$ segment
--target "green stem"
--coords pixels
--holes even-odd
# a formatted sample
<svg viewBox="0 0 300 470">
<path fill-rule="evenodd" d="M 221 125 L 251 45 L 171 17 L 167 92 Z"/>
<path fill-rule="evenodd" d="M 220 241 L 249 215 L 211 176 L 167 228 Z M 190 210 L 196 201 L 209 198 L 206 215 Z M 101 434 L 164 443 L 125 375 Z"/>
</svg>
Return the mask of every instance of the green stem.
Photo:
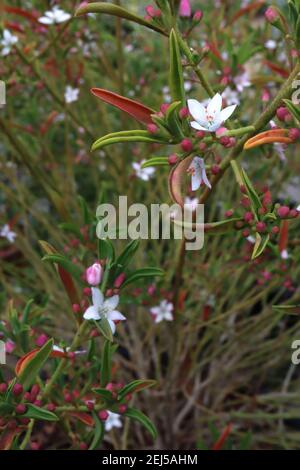
<svg viewBox="0 0 300 470">
<path fill-rule="evenodd" d="M 64 359 L 62 359 L 51 378 L 47 384 L 44 391 L 44 397 L 48 396 L 52 388 L 52 387 L 57 380 L 58 378 L 64 370 L 66 366 L 69 362 L 65 357 Z M 80 326 L 75 336 L 71 346 L 70 348 L 70 352 L 74 351 L 79 345 L 81 343 L 82 337 L 86 330 L 88 325 L 88 321 L 84 321 Z"/>
</svg>

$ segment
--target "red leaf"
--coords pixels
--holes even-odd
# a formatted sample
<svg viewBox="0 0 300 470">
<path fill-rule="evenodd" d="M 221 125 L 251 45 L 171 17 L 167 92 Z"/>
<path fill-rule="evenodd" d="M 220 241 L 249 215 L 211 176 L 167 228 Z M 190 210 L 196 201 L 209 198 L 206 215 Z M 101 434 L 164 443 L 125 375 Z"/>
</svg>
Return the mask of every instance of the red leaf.
<svg viewBox="0 0 300 470">
<path fill-rule="evenodd" d="M 281 254 L 287 247 L 288 241 L 288 220 L 283 220 L 282 222 L 279 239 L 279 250 Z"/>
<path fill-rule="evenodd" d="M 20 375 L 29 362 L 33 359 L 40 349 L 38 348 L 37 348 L 27 353 L 18 360 L 17 363 L 15 367 L 15 373 L 18 377 Z M 60 358 L 64 358 L 68 357 L 68 354 L 64 352 L 60 351 L 53 350 L 50 355 L 50 357 L 54 358 L 58 357 Z"/>
<path fill-rule="evenodd" d="M 93 417 L 86 413 L 82 412 L 80 412 L 72 411 L 67 413 L 70 415 L 76 418 L 83 423 L 91 427 L 95 426 L 94 425 L 94 421 Z"/>
<path fill-rule="evenodd" d="M 10 450 L 12 444 L 15 436 L 20 432 L 20 429 L 17 428 L 13 430 L 7 430 L 4 434 L 0 440 L 0 450 Z"/>
<path fill-rule="evenodd" d="M 230 25 L 232 24 L 238 19 L 242 16 L 246 14 L 248 15 L 251 11 L 260 8 L 265 2 L 263 1 L 259 1 L 251 3 L 245 7 L 240 9 L 233 17 L 230 21 L 229 23 Z"/>
<path fill-rule="evenodd" d="M 33 22 L 38 23 L 38 16 L 31 13 L 21 8 L 16 7 L 4 6 L 4 11 L 6 11 L 8 13 L 15 14 L 15 15 L 23 17 Z"/>
<path fill-rule="evenodd" d="M 112 105 L 125 112 L 130 115 L 138 121 L 144 124 L 148 124 L 152 123 L 151 115 L 156 112 L 150 108 L 149 108 L 138 102 L 122 96 L 110 91 L 98 88 L 92 88 L 91 91 L 94 95 L 104 102 Z"/>
<path fill-rule="evenodd" d="M 215 443 L 212 448 L 212 450 L 221 450 L 230 433 L 232 429 L 232 424 L 229 424 L 224 430 L 217 441 Z"/>
<path fill-rule="evenodd" d="M 289 76 L 289 72 L 276 64 L 273 63 L 267 60 L 263 60 L 264 63 L 269 69 L 278 74 L 284 78 L 286 78 Z"/>
</svg>

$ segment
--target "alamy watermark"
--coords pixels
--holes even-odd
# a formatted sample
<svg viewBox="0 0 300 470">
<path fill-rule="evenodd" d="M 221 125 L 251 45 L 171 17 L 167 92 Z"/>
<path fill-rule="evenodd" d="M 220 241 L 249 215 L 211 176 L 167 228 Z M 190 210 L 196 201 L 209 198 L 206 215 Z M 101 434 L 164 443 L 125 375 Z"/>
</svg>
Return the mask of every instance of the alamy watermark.
<svg viewBox="0 0 300 470">
<path fill-rule="evenodd" d="M 0 340 L 0 365 L 6 364 L 6 350 L 4 341 Z"/>
<path fill-rule="evenodd" d="M 151 204 L 150 208 L 143 204 L 137 203 L 128 206 L 127 196 L 119 196 L 118 206 L 117 207 L 112 204 L 102 204 L 98 206 L 96 214 L 98 221 L 96 232 L 98 238 L 103 239 L 107 238 L 112 239 L 150 239 L 155 240 L 186 239 L 185 246 L 186 250 L 200 250 L 204 244 L 204 204 L 186 204 L 182 207 L 176 203 L 170 206 L 167 204 Z"/>
<path fill-rule="evenodd" d="M 292 83 L 292 87 L 295 91 L 292 94 L 292 100 L 293 104 L 298 105 L 300 104 L 300 74 L 298 74 L 298 76 L 299 78 L 294 80 Z"/>
<path fill-rule="evenodd" d="M 4 81 L 0 80 L 0 107 L 5 105 L 6 103 L 6 86 Z"/>
</svg>

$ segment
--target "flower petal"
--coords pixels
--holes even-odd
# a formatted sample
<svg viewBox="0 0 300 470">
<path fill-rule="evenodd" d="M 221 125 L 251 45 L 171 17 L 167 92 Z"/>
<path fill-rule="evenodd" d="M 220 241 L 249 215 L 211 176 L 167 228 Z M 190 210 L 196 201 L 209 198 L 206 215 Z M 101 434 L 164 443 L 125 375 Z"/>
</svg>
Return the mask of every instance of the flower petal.
<svg viewBox="0 0 300 470">
<path fill-rule="evenodd" d="M 211 116 L 215 116 L 220 113 L 220 112 L 222 108 L 222 97 L 218 92 L 210 101 L 207 107 L 207 114 Z"/>
<path fill-rule="evenodd" d="M 218 117 L 221 121 L 221 122 L 225 122 L 233 113 L 234 112 L 237 105 L 232 105 L 223 109 L 220 113 Z"/>
<path fill-rule="evenodd" d="M 93 305 L 97 308 L 101 307 L 103 304 L 104 298 L 102 293 L 100 290 L 100 289 L 92 287 L 92 297 Z"/>
<path fill-rule="evenodd" d="M 193 128 L 197 130 L 202 130 L 207 131 L 208 129 L 204 127 L 203 127 L 196 121 L 192 121 L 190 124 L 192 128 Z"/>
<path fill-rule="evenodd" d="M 109 320 L 116 321 L 122 321 L 126 320 L 126 317 L 120 312 L 116 310 L 112 310 L 114 311 L 109 312 L 108 316 Z"/>
<path fill-rule="evenodd" d="M 104 302 L 104 307 L 108 307 L 110 310 L 114 310 L 117 306 L 119 302 L 119 297 L 118 295 L 114 295 L 114 296 L 107 298 Z"/>
<path fill-rule="evenodd" d="M 114 335 L 116 330 L 116 326 L 115 324 L 111 319 L 107 318 L 109 324 L 113 335 Z"/>
<path fill-rule="evenodd" d="M 206 111 L 204 107 L 201 103 L 194 99 L 189 99 L 187 102 L 189 111 L 193 118 L 201 124 L 204 124 L 206 121 Z"/>
<path fill-rule="evenodd" d="M 100 316 L 98 312 L 95 308 L 94 306 L 90 306 L 85 312 L 83 316 L 85 320 L 96 320 L 96 321 L 100 319 Z"/>
</svg>

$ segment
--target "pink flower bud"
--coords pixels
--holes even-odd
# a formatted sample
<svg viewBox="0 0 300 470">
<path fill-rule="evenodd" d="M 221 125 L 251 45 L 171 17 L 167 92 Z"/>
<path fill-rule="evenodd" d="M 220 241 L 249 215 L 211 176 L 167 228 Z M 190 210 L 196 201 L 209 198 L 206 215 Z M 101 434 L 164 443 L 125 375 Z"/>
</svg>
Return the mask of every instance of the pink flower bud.
<svg viewBox="0 0 300 470">
<path fill-rule="evenodd" d="M 200 10 L 198 10 L 194 13 L 193 18 L 193 22 L 197 23 L 200 22 L 203 16 L 203 12 Z"/>
<path fill-rule="evenodd" d="M 22 394 L 23 392 L 23 386 L 21 384 L 17 383 L 13 386 L 12 391 L 12 393 L 14 396 L 18 396 Z"/>
<path fill-rule="evenodd" d="M 167 103 L 163 103 L 160 107 L 160 111 L 164 114 L 165 114 L 170 105 Z"/>
<path fill-rule="evenodd" d="M 266 224 L 265 223 L 261 221 L 262 222 L 258 222 L 256 225 L 256 229 L 258 233 L 259 232 L 260 233 L 265 232 L 266 228 Z"/>
<path fill-rule="evenodd" d="M 0 386 L 0 393 L 4 393 L 7 391 L 7 387 L 8 388 L 6 383 L 1 383 Z"/>
<path fill-rule="evenodd" d="M 86 450 L 88 449 L 88 445 L 84 442 L 81 442 L 79 445 L 80 450 Z"/>
<path fill-rule="evenodd" d="M 284 218 L 288 216 L 290 211 L 290 210 L 288 206 L 280 206 L 277 210 L 277 214 L 280 218 Z"/>
<path fill-rule="evenodd" d="M 300 129 L 296 128 L 291 128 L 289 131 L 289 135 L 288 133 L 289 138 L 290 138 L 294 141 L 296 141 L 300 139 Z"/>
<path fill-rule="evenodd" d="M 228 129 L 224 127 L 220 127 L 216 132 L 216 136 L 218 137 L 222 137 L 223 136 L 227 133 Z"/>
<path fill-rule="evenodd" d="M 187 139 L 183 139 L 181 143 L 181 147 L 184 152 L 191 152 L 193 148 L 193 144 L 192 144 L 191 140 Z"/>
<path fill-rule="evenodd" d="M 170 156 L 169 154 L 168 161 L 169 165 L 174 165 L 176 164 L 178 159 L 177 160 L 177 155 L 175 154 L 171 154 Z"/>
<path fill-rule="evenodd" d="M 246 213 L 245 211 L 244 218 L 245 222 L 249 223 L 250 222 L 253 220 L 253 216 L 252 212 L 248 211 Z"/>
<path fill-rule="evenodd" d="M 98 416 L 101 421 L 106 421 L 109 415 L 107 411 L 105 410 L 101 410 L 103 411 L 99 411 Z"/>
<path fill-rule="evenodd" d="M 155 8 L 151 5 L 147 5 L 145 8 L 145 10 L 147 14 L 150 18 L 153 18 L 155 15 Z"/>
<path fill-rule="evenodd" d="M 213 175 L 217 175 L 221 170 L 220 166 L 215 164 L 214 165 L 213 164 L 211 168 L 211 172 Z"/>
<path fill-rule="evenodd" d="M 274 234 L 278 234 L 280 230 L 281 229 L 277 226 L 273 226 L 275 227 L 272 227 L 271 232 Z"/>
<path fill-rule="evenodd" d="M 204 151 L 206 149 L 207 145 L 206 143 L 202 142 L 200 142 L 199 145 L 199 149 L 200 151 Z"/>
<path fill-rule="evenodd" d="M 49 403 L 47 406 L 48 411 L 54 412 L 56 408 L 56 405 L 53 403 Z"/>
<path fill-rule="evenodd" d="M 299 216 L 299 211 L 296 209 L 291 209 L 289 213 L 289 217 L 294 218 Z"/>
<path fill-rule="evenodd" d="M 157 130 L 158 132 L 158 128 L 155 124 L 151 123 L 147 125 L 147 129 L 150 134 L 156 134 Z"/>
<path fill-rule="evenodd" d="M 15 409 L 16 413 L 19 414 L 24 414 L 26 411 L 26 406 L 23 404 L 18 404 Z"/>
<path fill-rule="evenodd" d="M 38 347 L 42 347 L 47 341 L 48 340 L 48 336 L 44 334 L 40 334 L 42 335 L 39 335 L 35 342 Z"/>
<path fill-rule="evenodd" d="M 85 287 L 83 290 L 83 295 L 88 296 L 92 295 L 91 294 L 91 288 L 89 287 Z"/>
<path fill-rule="evenodd" d="M 232 217 L 233 213 L 234 213 L 232 209 L 228 210 L 225 212 L 225 217 L 228 218 Z"/>
<path fill-rule="evenodd" d="M 100 282 L 102 277 L 102 266 L 98 263 L 94 263 L 93 265 L 86 269 L 86 279 L 89 284 L 93 286 L 97 286 Z"/>
<path fill-rule="evenodd" d="M 179 113 L 179 117 L 182 119 L 186 118 L 189 114 L 188 108 L 186 107 L 184 107 L 180 109 Z"/>
<path fill-rule="evenodd" d="M 5 345 L 5 349 L 6 353 L 10 354 L 11 353 L 14 351 L 15 347 L 15 343 L 13 341 L 9 340 L 7 341 L 6 341 Z"/>
<path fill-rule="evenodd" d="M 199 130 L 201 131 L 197 131 L 196 133 L 196 137 L 200 139 L 204 138 L 205 136 L 205 131 Z"/>
<path fill-rule="evenodd" d="M 126 412 L 127 410 L 127 405 L 123 404 L 119 406 L 119 413 L 122 414 Z"/>
<path fill-rule="evenodd" d="M 286 108 L 282 106 L 278 108 L 276 112 L 277 117 L 280 121 L 284 121 L 285 122 L 291 118 L 291 116 L 287 108 Z"/>
<path fill-rule="evenodd" d="M 265 18 L 266 18 L 268 22 L 273 23 L 279 18 L 279 14 L 278 13 L 273 7 L 269 7 L 265 12 Z"/>
<path fill-rule="evenodd" d="M 179 15 L 182 17 L 190 17 L 192 12 L 191 9 L 190 1 L 188 0 L 181 0 L 180 2 L 179 11 Z"/>
<path fill-rule="evenodd" d="M 124 281 L 126 277 L 125 273 L 122 273 L 118 275 L 114 282 L 114 287 L 119 288 L 120 288 Z"/>
</svg>

